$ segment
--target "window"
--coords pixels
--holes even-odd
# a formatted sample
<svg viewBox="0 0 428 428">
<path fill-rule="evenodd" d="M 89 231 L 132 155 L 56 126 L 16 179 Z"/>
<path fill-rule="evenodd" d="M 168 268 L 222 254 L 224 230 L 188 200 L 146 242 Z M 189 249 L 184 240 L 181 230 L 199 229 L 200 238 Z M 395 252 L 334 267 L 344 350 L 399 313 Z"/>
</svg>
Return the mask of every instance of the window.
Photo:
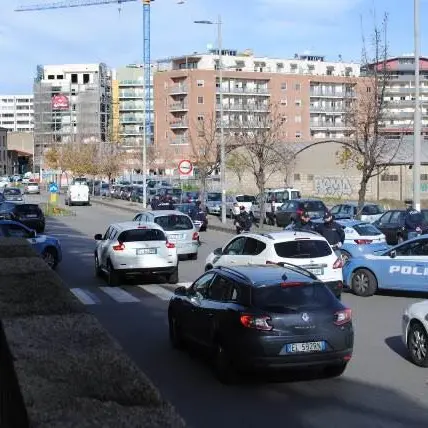
<svg viewBox="0 0 428 428">
<path fill-rule="evenodd" d="M 334 215 L 339 213 L 341 211 L 342 205 L 337 205 L 333 207 L 330 211 L 330 213 Z"/>
<path fill-rule="evenodd" d="M 332 254 L 332 251 L 327 241 L 321 240 L 298 240 L 294 241 L 291 241 L 274 244 L 275 250 L 278 256 L 284 258 L 294 258 L 307 259 L 323 257 L 327 256 Z"/>
<path fill-rule="evenodd" d="M 197 86 L 200 87 L 204 87 L 204 80 L 197 80 Z"/>
<path fill-rule="evenodd" d="M 393 182 L 397 182 L 398 180 L 398 175 L 394 174 L 382 174 L 381 177 L 381 181 Z"/>
<path fill-rule="evenodd" d="M 295 138 L 301 138 L 302 135 L 300 131 L 299 131 L 295 133 Z"/>
<path fill-rule="evenodd" d="M 155 217 L 154 222 L 160 226 L 166 231 L 177 231 L 193 229 L 193 224 L 189 217 L 182 215 L 171 215 L 167 216 Z"/>
<path fill-rule="evenodd" d="M 197 100 L 198 104 L 204 104 L 204 97 L 202 96 L 198 96 Z"/>
<path fill-rule="evenodd" d="M 255 256 L 260 254 L 265 250 L 266 246 L 266 244 L 256 239 L 252 238 L 247 238 L 244 247 L 243 251 L 243 255 L 250 255 Z"/>
<path fill-rule="evenodd" d="M 295 106 L 300 107 L 301 107 L 302 103 L 300 99 L 296 99 L 295 102 Z"/>
<path fill-rule="evenodd" d="M 405 212 L 401 211 L 394 211 L 391 216 L 390 220 L 389 221 L 390 223 L 401 224 L 404 222 L 405 214 Z"/>
<path fill-rule="evenodd" d="M 281 105 L 287 106 L 287 99 L 281 99 L 280 104 L 281 102 Z"/>
<path fill-rule="evenodd" d="M 71 83 L 76 84 L 78 83 L 78 75 L 76 73 L 72 73 L 74 74 L 71 74 Z"/>
<path fill-rule="evenodd" d="M 204 115 L 200 114 L 197 116 L 197 120 L 199 121 L 203 121 L 204 119 Z"/>
<path fill-rule="evenodd" d="M 374 215 L 381 214 L 384 212 L 382 208 L 380 206 L 376 205 L 365 205 L 362 210 L 362 214 L 367 215 Z"/>
<path fill-rule="evenodd" d="M 58 75 L 55 77 L 59 80 L 63 80 L 63 75 Z"/>
<path fill-rule="evenodd" d="M 237 301 L 238 295 L 238 287 L 234 285 L 232 281 L 219 275 L 217 275 L 211 283 L 207 291 L 206 298 L 212 300 L 221 302 L 233 300 Z"/>
<path fill-rule="evenodd" d="M 284 81 L 281 85 L 281 90 L 286 90 L 287 88 L 287 83 L 285 82 Z"/>
<path fill-rule="evenodd" d="M 212 281 L 215 275 L 216 274 L 212 272 L 208 272 L 196 281 L 192 286 L 189 293 L 191 295 L 196 295 L 202 298 L 206 297 L 208 288 Z"/>
<path fill-rule="evenodd" d="M 225 248 L 223 253 L 226 255 L 241 255 L 243 251 L 245 243 L 246 238 L 244 237 L 241 237 L 237 238 L 227 245 L 227 247 Z"/>
<path fill-rule="evenodd" d="M 300 116 L 295 116 L 295 123 L 301 123 L 302 119 L 301 121 L 301 116 L 299 115 Z"/>
<path fill-rule="evenodd" d="M 404 244 L 398 248 L 396 250 L 396 254 L 399 256 L 427 256 L 428 254 L 428 240 L 424 240 L 422 241 L 414 242 L 406 244 Z"/>
<path fill-rule="evenodd" d="M 55 78 L 55 76 L 53 75 L 48 75 L 48 80 L 54 80 Z"/>
<path fill-rule="evenodd" d="M 130 230 L 122 232 L 118 237 L 118 241 L 123 242 L 133 242 L 156 241 L 165 241 L 167 240 L 164 232 L 158 229 L 133 229 L 135 230 Z"/>
<path fill-rule="evenodd" d="M 294 88 L 296 91 L 300 91 L 301 89 L 301 85 L 300 83 L 296 83 L 294 86 Z"/>
<path fill-rule="evenodd" d="M 240 203 L 247 202 L 255 203 L 256 202 L 256 198 L 254 196 L 246 195 L 238 195 L 240 196 L 236 196 L 236 202 Z"/>
<path fill-rule="evenodd" d="M 8 224 L 10 225 L 3 225 L 3 227 L 6 231 L 6 233 L 9 237 L 18 238 L 29 238 L 30 234 L 29 234 L 28 230 L 18 225 L 12 224 Z"/>
<path fill-rule="evenodd" d="M 301 174 L 297 173 L 295 174 L 294 175 L 294 181 L 300 181 L 301 179 L 300 175 Z"/>
<path fill-rule="evenodd" d="M 424 181 L 428 181 L 428 174 L 421 174 L 420 179 L 420 180 Z"/>
<path fill-rule="evenodd" d="M 307 176 L 307 180 L 310 181 L 314 181 L 314 175 L 313 174 L 310 174 Z"/>
</svg>

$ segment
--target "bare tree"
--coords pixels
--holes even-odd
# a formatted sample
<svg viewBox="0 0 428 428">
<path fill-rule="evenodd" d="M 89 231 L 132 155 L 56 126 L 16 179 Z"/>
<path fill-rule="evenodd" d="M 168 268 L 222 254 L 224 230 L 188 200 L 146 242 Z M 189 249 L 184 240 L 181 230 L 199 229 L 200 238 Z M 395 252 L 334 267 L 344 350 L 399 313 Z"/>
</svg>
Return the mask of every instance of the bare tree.
<svg viewBox="0 0 428 428">
<path fill-rule="evenodd" d="M 111 182 L 112 178 L 118 175 L 122 169 L 125 162 L 129 155 L 120 149 L 119 145 L 115 143 L 103 143 L 99 151 L 98 173 L 108 178 L 108 181 Z"/>
<path fill-rule="evenodd" d="M 294 159 L 294 152 L 289 144 L 285 143 L 286 133 L 285 120 L 277 105 L 269 104 L 270 105 L 250 106 L 242 116 L 241 120 L 232 125 L 239 131 L 235 133 L 233 147 L 240 147 L 241 160 L 245 167 L 253 174 L 261 200 L 260 224 L 263 224 L 266 217 L 266 207 L 264 202 L 264 198 L 267 182 L 273 174 L 283 170 L 285 172 Z"/>
<path fill-rule="evenodd" d="M 228 156 L 226 164 L 228 169 L 232 171 L 236 176 L 238 179 L 240 186 L 242 183 L 243 175 L 248 168 L 247 167 L 247 163 L 245 157 L 239 151 L 239 149 L 237 149 L 234 151 Z"/>
<path fill-rule="evenodd" d="M 363 34 L 362 65 L 363 77 L 358 83 L 354 80 L 347 85 L 347 92 L 355 97 L 346 100 L 347 108 L 345 122 L 349 129 L 342 149 L 337 153 L 339 162 L 345 167 L 354 166 L 361 172 L 361 176 L 358 194 L 358 213 L 361 213 L 366 198 L 367 186 L 371 178 L 383 173 L 386 167 L 396 155 L 401 142 L 401 138 L 393 140 L 386 135 L 383 128 L 388 118 L 388 110 L 386 96 L 391 73 L 388 69 L 388 43 L 387 38 L 388 16 L 385 14 L 380 25 L 375 20 L 372 32 L 370 36 L 370 54 Z"/>
</svg>

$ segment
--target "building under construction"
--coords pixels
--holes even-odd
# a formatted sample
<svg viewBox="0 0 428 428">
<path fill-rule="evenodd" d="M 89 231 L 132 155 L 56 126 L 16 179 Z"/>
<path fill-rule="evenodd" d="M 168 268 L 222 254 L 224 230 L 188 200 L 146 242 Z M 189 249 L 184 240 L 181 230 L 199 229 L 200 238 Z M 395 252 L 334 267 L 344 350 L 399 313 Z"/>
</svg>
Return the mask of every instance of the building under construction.
<svg viewBox="0 0 428 428">
<path fill-rule="evenodd" d="M 111 97 L 111 73 L 105 64 L 82 64 L 38 66 L 36 78 L 34 84 L 34 164 L 36 172 L 40 172 L 44 167 L 43 159 L 45 151 L 54 146 L 70 143 L 93 143 L 109 141 L 109 132 Z"/>
</svg>

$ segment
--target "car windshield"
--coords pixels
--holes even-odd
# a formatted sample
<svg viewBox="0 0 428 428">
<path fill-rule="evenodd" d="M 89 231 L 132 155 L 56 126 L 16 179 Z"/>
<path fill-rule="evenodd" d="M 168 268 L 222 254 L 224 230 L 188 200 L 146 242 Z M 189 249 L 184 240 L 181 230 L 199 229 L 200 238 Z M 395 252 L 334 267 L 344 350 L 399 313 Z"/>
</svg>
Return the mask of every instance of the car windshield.
<svg viewBox="0 0 428 428">
<path fill-rule="evenodd" d="M 254 288 L 252 295 L 253 305 L 258 308 L 264 311 L 278 313 L 282 313 L 299 312 L 305 310 L 317 310 L 325 308 L 331 308 L 334 304 L 334 297 L 328 289 L 321 283 L 315 282 L 297 286 L 285 286 L 285 281 L 284 286 L 278 285 Z"/>
<path fill-rule="evenodd" d="M 20 189 L 11 188 L 7 188 L 5 189 L 4 190 L 4 195 L 21 195 L 21 193 Z"/>
<path fill-rule="evenodd" d="M 221 201 L 221 193 L 208 193 L 207 196 L 207 201 Z"/>
<path fill-rule="evenodd" d="M 122 232 L 118 237 L 118 241 L 123 243 L 130 242 L 154 241 L 166 241 L 166 237 L 163 231 L 156 229 L 133 229 L 135 230 L 130 230 Z"/>
<path fill-rule="evenodd" d="M 307 201 L 302 203 L 302 208 L 306 211 L 326 211 L 326 208 L 323 202 L 321 201 Z"/>
<path fill-rule="evenodd" d="M 274 244 L 275 251 L 279 257 L 284 258 L 316 258 L 328 256 L 332 254 L 331 248 L 327 242 L 322 240 L 309 239 L 307 240 L 298 240 L 278 243 Z"/>
<path fill-rule="evenodd" d="M 165 193 L 168 195 L 171 195 L 180 196 L 182 192 L 181 189 L 174 188 L 172 189 L 167 189 Z"/>
<path fill-rule="evenodd" d="M 162 227 L 165 231 L 169 231 L 186 230 L 193 229 L 193 224 L 190 219 L 186 216 L 182 215 L 178 215 L 172 214 L 172 215 L 157 217 L 154 220 L 155 223 Z"/>
<path fill-rule="evenodd" d="M 246 195 L 238 195 L 237 197 L 236 195 L 236 200 L 238 203 L 249 202 L 253 203 L 255 202 L 255 198 L 254 196 Z"/>
<path fill-rule="evenodd" d="M 380 235 L 383 233 L 373 225 L 368 223 L 362 223 L 353 226 L 353 229 L 355 229 L 359 235 L 364 236 L 375 236 Z"/>
</svg>

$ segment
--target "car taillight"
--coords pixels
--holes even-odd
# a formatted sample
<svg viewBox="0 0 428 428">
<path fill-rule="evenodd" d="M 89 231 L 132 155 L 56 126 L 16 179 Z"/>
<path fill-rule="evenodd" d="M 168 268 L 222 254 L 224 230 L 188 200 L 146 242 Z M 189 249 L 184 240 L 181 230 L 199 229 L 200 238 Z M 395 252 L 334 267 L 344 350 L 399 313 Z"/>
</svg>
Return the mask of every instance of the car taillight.
<svg viewBox="0 0 428 428">
<path fill-rule="evenodd" d="M 338 258 L 333 265 L 333 269 L 337 269 L 342 268 L 344 264 L 342 258 Z"/>
<path fill-rule="evenodd" d="M 354 240 L 355 243 L 359 245 L 368 244 L 372 243 L 372 240 L 361 239 L 358 239 Z"/>
<path fill-rule="evenodd" d="M 293 282 L 289 281 L 291 282 L 284 282 L 280 283 L 280 286 L 284 288 L 297 286 L 301 286 L 305 284 L 306 283 L 300 282 Z"/>
<path fill-rule="evenodd" d="M 171 249 L 175 248 L 175 244 L 171 242 L 166 242 L 166 248 Z"/>
<path fill-rule="evenodd" d="M 334 314 L 334 324 L 338 326 L 343 325 L 352 321 L 352 310 L 350 309 L 345 309 L 340 311 L 339 311 Z"/>
<path fill-rule="evenodd" d="M 302 209 L 297 209 L 296 211 L 297 215 L 301 216 L 303 214 L 304 210 Z"/>
<path fill-rule="evenodd" d="M 269 316 L 263 316 L 245 315 L 241 315 L 240 320 L 241 323 L 244 327 L 256 329 L 256 330 L 269 331 L 273 329 L 273 326 L 268 323 L 272 320 Z"/>
<path fill-rule="evenodd" d="M 122 243 L 120 241 L 118 245 L 114 245 L 113 248 L 114 251 L 123 251 L 125 249 L 125 245 Z"/>
<path fill-rule="evenodd" d="M 194 232 L 192 236 L 192 240 L 195 241 L 197 241 L 199 239 L 199 235 L 198 232 Z"/>
</svg>

